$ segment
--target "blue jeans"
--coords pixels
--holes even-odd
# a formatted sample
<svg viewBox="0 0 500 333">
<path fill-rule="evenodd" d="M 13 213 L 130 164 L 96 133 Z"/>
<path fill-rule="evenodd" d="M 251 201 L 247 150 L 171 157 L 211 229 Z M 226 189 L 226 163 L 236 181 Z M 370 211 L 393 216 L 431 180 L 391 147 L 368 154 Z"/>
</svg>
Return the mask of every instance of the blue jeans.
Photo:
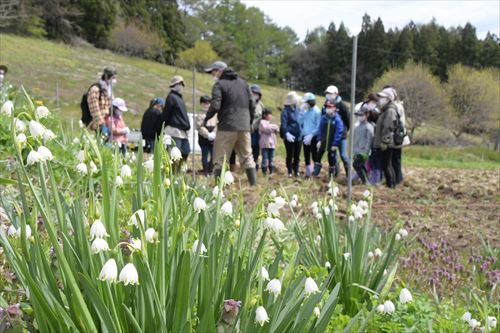
<svg viewBox="0 0 500 333">
<path fill-rule="evenodd" d="M 154 149 L 155 139 L 148 139 L 144 140 L 146 141 L 146 153 L 149 148 L 149 152 L 152 154 L 154 153 Z"/>
<path fill-rule="evenodd" d="M 273 148 L 263 148 L 261 149 L 262 157 L 262 170 L 264 174 L 266 174 L 268 169 L 269 169 L 269 174 L 272 174 L 274 170 L 274 159 L 275 149 Z"/>
<path fill-rule="evenodd" d="M 208 144 L 210 145 L 200 145 L 202 156 L 202 160 L 203 172 L 207 173 L 212 171 L 211 169 L 213 154 L 213 144 Z"/>
<path fill-rule="evenodd" d="M 343 162 L 344 167 L 346 174 L 346 178 L 348 174 L 349 164 L 349 160 L 347 152 L 347 139 L 342 139 L 340 142 L 339 148 L 340 156 Z"/>
</svg>

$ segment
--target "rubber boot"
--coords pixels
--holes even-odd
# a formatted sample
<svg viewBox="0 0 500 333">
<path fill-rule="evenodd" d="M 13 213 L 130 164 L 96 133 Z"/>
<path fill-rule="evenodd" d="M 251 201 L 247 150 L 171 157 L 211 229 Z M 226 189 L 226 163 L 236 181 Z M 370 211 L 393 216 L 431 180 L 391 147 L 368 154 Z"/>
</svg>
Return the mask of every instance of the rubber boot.
<svg viewBox="0 0 500 333">
<path fill-rule="evenodd" d="M 255 168 L 249 168 L 245 170 L 247 171 L 246 172 L 247 178 L 249 182 L 250 186 L 255 186 L 257 182 L 256 177 L 256 172 Z"/>
<path fill-rule="evenodd" d="M 321 163 L 315 163 L 314 165 L 313 176 L 317 177 L 318 176 L 319 176 L 322 166 Z"/>
<path fill-rule="evenodd" d="M 306 178 L 312 177 L 311 176 L 312 172 L 311 165 L 309 164 L 307 165 L 306 166 Z"/>
<path fill-rule="evenodd" d="M 269 167 L 269 173 L 271 176 L 274 172 L 274 167 L 275 166 L 271 165 Z"/>
<path fill-rule="evenodd" d="M 335 178 L 337 175 L 337 168 L 335 167 L 329 167 L 329 178 Z"/>
</svg>

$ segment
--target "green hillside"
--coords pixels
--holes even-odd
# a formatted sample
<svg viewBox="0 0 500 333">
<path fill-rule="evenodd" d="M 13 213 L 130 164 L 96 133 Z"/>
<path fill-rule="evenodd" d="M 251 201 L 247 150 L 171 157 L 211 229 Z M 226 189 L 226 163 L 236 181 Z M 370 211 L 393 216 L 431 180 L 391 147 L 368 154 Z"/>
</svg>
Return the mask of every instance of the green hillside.
<svg viewBox="0 0 500 333">
<path fill-rule="evenodd" d="M 130 127 L 138 127 L 142 114 L 151 98 L 158 96 L 165 97 L 168 91 L 168 82 L 173 75 L 178 74 L 184 77 L 186 85 L 184 97 L 189 109 L 192 110 L 192 100 L 193 76 L 191 71 L 137 58 L 131 58 L 115 54 L 105 50 L 97 49 L 91 46 L 75 47 L 43 40 L 0 34 L 0 63 L 5 64 L 10 68 L 6 79 L 14 84 L 24 84 L 31 89 L 31 93 L 53 109 L 56 105 L 56 92 L 58 86 L 61 117 L 68 119 L 80 119 L 79 103 L 82 95 L 89 86 L 98 79 L 103 67 L 112 66 L 118 70 L 118 83 L 115 89 L 115 96 L 124 98 L 132 110 L 125 118 Z M 265 104 L 274 108 L 281 105 L 286 95 L 286 90 L 275 87 L 262 86 Z M 214 79 L 209 75 L 196 72 L 196 98 L 203 94 L 210 94 Z"/>
</svg>

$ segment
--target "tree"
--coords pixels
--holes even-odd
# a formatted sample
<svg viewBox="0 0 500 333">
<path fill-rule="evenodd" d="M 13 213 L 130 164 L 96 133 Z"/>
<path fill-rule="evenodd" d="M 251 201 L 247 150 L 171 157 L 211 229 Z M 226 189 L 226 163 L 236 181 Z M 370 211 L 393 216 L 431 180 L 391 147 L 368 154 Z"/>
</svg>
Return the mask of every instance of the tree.
<svg viewBox="0 0 500 333">
<path fill-rule="evenodd" d="M 215 52 L 209 42 L 201 40 L 195 42 L 194 47 L 183 51 L 179 54 L 178 64 L 186 68 L 192 68 L 193 66 L 198 70 L 202 71 L 207 65 L 215 61 L 219 58 L 218 54 Z"/>
<path fill-rule="evenodd" d="M 482 67 L 495 67 L 500 68 L 500 39 L 494 34 L 488 32 L 486 37 L 484 41 L 482 42 L 482 46 L 480 56 L 480 63 Z"/>
<path fill-rule="evenodd" d="M 478 65 L 480 46 L 478 42 L 476 34 L 476 30 L 474 26 L 468 22 L 462 30 L 461 28 L 460 35 L 461 40 L 460 47 L 460 60 L 462 64 L 469 66 L 476 66 Z"/>
<path fill-rule="evenodd" d="M 416 129 L 426 123 L 444 125 L 449 111 L 446 96 L 442 88 L 438 79 L 432 75 L 429 66 L 410 62 L 402 69 L 393 69 L 386 72 L 383 76 L 376 80 L 371 90 L 375 92 L 380 91 L 386 85 L 390 85 L 394 86 L 398 93 L 398 98 L 404 102 L 405 114 L 407 121 L 407 128 L 410 138 L 412 138 Z"/>
<path fill-rule="evenodd" d="M 109 34 L 114 26 L 117 14 L 117 9 L 113 0 L 80 0 L 79 4 L 82 15 L 78 17 L 78 24 L 82 29 L 83 37 L 92 43 L 99 47 L 105 47 L 106 45 Z"/>
</svg>

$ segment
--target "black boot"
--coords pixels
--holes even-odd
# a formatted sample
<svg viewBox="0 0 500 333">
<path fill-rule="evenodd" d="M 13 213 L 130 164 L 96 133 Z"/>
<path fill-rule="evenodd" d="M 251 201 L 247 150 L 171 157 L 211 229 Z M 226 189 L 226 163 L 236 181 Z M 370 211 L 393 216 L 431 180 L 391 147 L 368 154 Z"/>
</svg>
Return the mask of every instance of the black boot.
<svg viewBox="0 0 500 333">
<path fill-rule="evenodd" d="M 257 182 L 256 177 L 256 172 L 255 168 L 249 168 L 245 170 L 247 171 L 246 172 L 247 178 L 249 182 L 250 186 L 255 186 Z"/>
</svg>

